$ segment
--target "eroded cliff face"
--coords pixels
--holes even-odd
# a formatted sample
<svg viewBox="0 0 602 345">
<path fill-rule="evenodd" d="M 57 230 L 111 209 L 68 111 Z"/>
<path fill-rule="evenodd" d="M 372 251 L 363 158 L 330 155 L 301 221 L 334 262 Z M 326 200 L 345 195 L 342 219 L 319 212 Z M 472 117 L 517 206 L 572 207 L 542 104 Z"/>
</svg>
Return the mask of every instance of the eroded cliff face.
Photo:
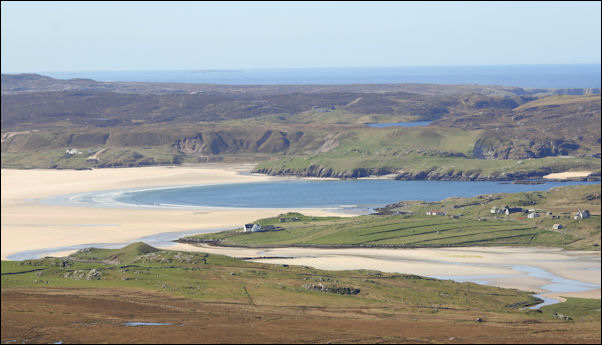
<svg viewBox="0 0 602 345">
<path fill-rule="evenodd" d="M 528 138 L 519 138 L 512 140 L 497 140 L 498 138 L 493 139 L 485 137 L 481 137 L 475 143 L 473 151 L 474 158 L 481 159 L 517 159 L 540 158 L 551 156 L 565 156 L 575 154 L 580 149 L 580 145 L 573 140 L 568 139 Z"/>
<path fill-rule="evenodd" d="M 287 152 L 292 143 L 298 143 L 305 133 L 301 132 L 295 132 L 291 134 L 280 131 L 267 130 L 262 133 L 250 131 L 246 133 L 238 133 L 223 131 L 209 131 L 202 133 L 176 140 L 174 147 L 177 152 L 188 154 L 200 154 L 211 155 L 245 153 L 283 153 Z"/>
</svg>

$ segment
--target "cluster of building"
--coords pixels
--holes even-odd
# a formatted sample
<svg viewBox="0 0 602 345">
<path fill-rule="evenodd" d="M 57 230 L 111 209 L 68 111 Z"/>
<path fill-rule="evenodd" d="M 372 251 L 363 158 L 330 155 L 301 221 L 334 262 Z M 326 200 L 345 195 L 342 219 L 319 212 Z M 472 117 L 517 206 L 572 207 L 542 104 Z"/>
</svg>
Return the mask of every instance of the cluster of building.
<svg viewBox="0 0 602 345">
<path fill-rule="evenodd" d="M 510 207 L 506 205 L 507 206 L 502 207 L 502 208 L 495 206 L 491 208 L 490 213 L 493 214 L 504 214 L 509 215 L 513 213 L 523 213 L 527 212 L 523 209 L 519 207 Z"/>
<path fill-rule="evenodd" d="M 513 213 L 517 213 L 520 212 L 524 213 L 528 213 L 527 217 L 531 219 L 535 218 L 540 217 L 540 214 L 534 209 L 525 210 L 519 207 L 513 208 L 507 206 L 501 207 L 493 206 L 490 211 L 491 214 L 504 214 L 509 215 Z M 590 212 L 587 210 L 580 210 L 574 215 L 573 219 L 578 220 L 584 219 L 590 217 Z M 564 227 L 560 224 L 554 224 L 552 228 L 555 230 L 559 230 Z M 554 218 L 558 218 L 557 216 L 553 216 L 551 211 L 547 211 L 546 215 Z"/>
</svg>

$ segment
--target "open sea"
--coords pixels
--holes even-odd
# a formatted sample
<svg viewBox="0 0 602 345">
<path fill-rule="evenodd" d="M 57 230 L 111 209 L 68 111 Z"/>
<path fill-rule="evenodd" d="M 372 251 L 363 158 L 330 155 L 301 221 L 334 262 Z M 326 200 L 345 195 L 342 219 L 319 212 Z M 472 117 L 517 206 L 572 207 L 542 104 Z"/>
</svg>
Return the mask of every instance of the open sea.
<svg viewBox="0 0 602 345">
<path fill-rule="evenodd" d="M 404 83 L 447 84 L 469 84 L 513 86 L 527 88 L 601 88 L 601 64 L 566 64 L 564 65 L 514 65 L 492 66 L 441 66 L 419 67 L 315 68 L 257 69 L 212 70 L 163 70 L 141 71 L 101 71 L 79 72 L 38 72 L 41 74 L 60 79 L 87 78 L 99 81 L 137 82 L 175 82 L 238 85 L 294 85 L 311 84 L 322 85 L 345 84 L 381 84 Z"/>
</svg>

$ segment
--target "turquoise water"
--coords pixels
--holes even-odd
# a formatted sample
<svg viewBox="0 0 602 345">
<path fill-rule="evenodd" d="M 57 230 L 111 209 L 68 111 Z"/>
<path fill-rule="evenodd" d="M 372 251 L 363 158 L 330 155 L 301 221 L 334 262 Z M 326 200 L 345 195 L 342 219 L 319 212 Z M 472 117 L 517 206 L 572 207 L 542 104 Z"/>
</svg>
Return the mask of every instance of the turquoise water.
<svg viewBox="0 0 602 345">
<path fill-rule="evenodd" d="M 71 196 L 69 200 L 85 205 L 116 202 L 133 206 L 176 207 L 223 207 L 246 208 L 327 208 L 357 209 L 379 207 L 396 202 L 406 200 L 436 201 L 451 197 L 471 197 L 483 194 L 524 192 L 529 191 L 544 191 L 554 187 L 581 184 L 592 184 L 585 182 L 546 182 L 541 184 L 531 185 L 491 182 L 433 181 L 358 180 L 294 180 L 287 181 L 183 187 L 115 192 L 111 192 L 106 195 L 101 193 Z"/>
</svg>

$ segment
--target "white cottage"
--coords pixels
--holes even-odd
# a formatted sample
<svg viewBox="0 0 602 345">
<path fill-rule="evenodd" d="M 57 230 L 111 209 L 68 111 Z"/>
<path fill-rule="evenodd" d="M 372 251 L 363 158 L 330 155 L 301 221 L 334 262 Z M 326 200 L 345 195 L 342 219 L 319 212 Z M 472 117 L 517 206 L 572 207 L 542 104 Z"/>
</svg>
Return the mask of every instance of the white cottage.
<svg viewBox="0 0 602 345">
<path fill-rule="evenodd" d="M 590 212 L 587 210 L 579 210 L 575 216 L 574 215 L 574 219 L 579 220 L 577 219 L 582 219 L 589 218 L 590 216 Z"/>
<path fill-rule="evenodd" d="M 243 230 L 243 232 L 259 232 L 262 230 L 260 225 L 258 224 L 245 224 Z"/>
</svg>

